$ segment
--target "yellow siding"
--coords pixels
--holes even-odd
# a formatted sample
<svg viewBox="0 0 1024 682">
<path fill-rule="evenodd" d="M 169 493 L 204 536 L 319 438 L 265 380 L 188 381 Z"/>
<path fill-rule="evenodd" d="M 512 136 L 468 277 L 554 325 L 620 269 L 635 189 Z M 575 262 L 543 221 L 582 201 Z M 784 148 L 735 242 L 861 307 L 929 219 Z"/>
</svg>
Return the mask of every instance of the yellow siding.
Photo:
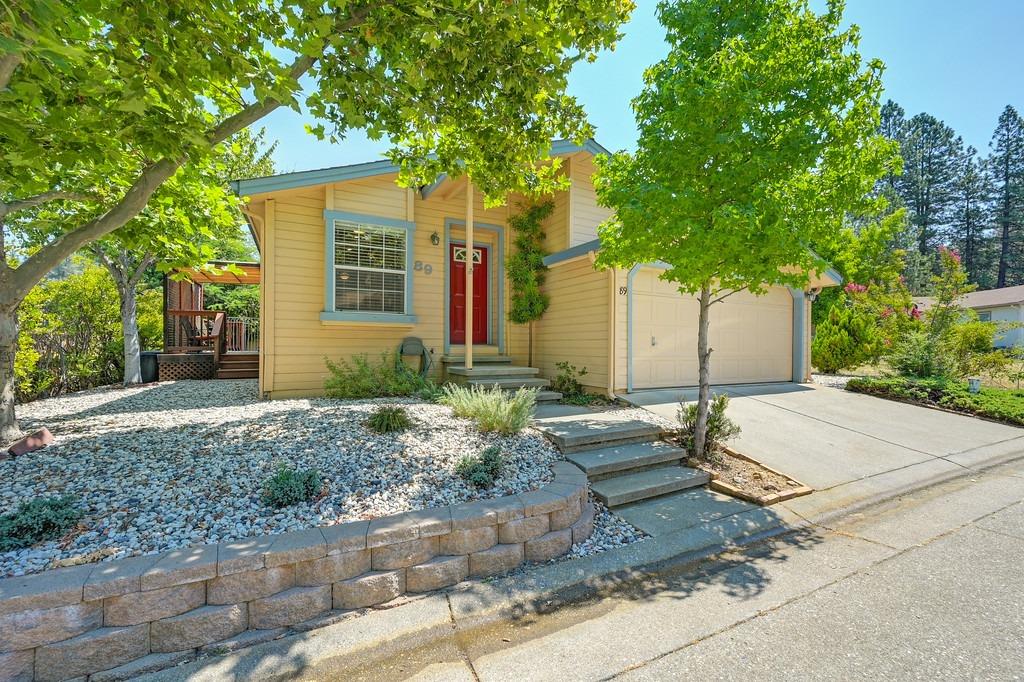
<svg viewBox="0 0 1024 682">
<path fill-rule="evenodd" d="M 614 364 L 615 378 L 615 392 L 620 393 L 625 393 L 627 389 L 628 355 L 628 295 L 618 293 L 627 287 L 628 270 L 616 269 L 615 274 L 615 294 L 616 298 L 615 315 L 615 360 Z"/>
<path fill-rule="evenodd" d="M 598 205 L 592 178 L 594 167 L 592 157 L 588 155 L 578 155 L 572 159 L 570 170 L 572 181 L 571 202 L 571 232 L 569 246 L 574 246 L 597 238 L 597 226 L 611 215 L 611 211 Z"/>
<path fill-rule="evenodd" d="M 608 273 L 595 270 L 588 257 L 553 267 L 549 271 L 544 289 L 551 299 L 551 305 L 541 320 L 535 323 L 534 342 L 534 366 L 541 370 L 541 375 L 551 379 L 558 373 L 554 363 L 566 360 L 580 368 L 587 367 L 588 373 L 581 381 L 589 391 L 606 393 L 608 384 L 609 314 Z"/>
<path fill-rule="evenodd" d="M 444 348 L 445 218 L 463 220 L 465 212 L 464 194 L 445 201 L 432 197 L 425 202 L 414 194 L 414 259 L 431 266 L 431 275 L 424 270 L 412 271 L 415 324 L 400 324 L 321 322 L 319 318 L 325 304 L 325 227 L 323 215 L 329 190 L 326 185 L 272 194 L 273 211 L 268 204 L 264 253 L 264 282 L 261 288 L 263 322 L 261 390 L 277 398 L 320 394 L 328 372 L 323 358 L 339 359 L 365 353 L 374 356 L 395 350 L 405 336 L 419 336 L 434 355 L 434 372 L 438 372 Z M 406 219 L 408 192 L 395 185 L 394 174 L 333 185 L 334 209 L 376 216 Z M 507 208 L 485 209 L 479 195 L 474 210 L 476 221 L 505 227 Z M 491 262 L 492 282 L 497 286 L 497 248 L 492 248 Z M 477 238 L 493 242 L 493 233 L 478 229 Z M 436 231 L 442 240 L 438 246 L 431 244 L 430 235 Z M 506 333 L 519 341 L 522 331 L 509 332 L 510 325 L 506 325 Z M 497 310 L 492 299 L 491 307 L 496 334 Z"/>
</svg>

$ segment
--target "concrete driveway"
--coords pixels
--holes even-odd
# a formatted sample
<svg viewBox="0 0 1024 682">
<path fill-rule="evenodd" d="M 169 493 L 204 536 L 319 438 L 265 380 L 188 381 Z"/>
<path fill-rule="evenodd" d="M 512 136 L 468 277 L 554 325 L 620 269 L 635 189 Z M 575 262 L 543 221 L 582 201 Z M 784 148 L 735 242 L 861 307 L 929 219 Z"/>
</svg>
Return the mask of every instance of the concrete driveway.
<svg viewBox="0 0 1024 682">
<path fill-rule="evenodd" d="M 812 384 L 785 383 L 714 387 L 712 391 L 730 394 L 729 416 L 742 427 L 742 434 L 732 444 L 734 448 L 819 490 L 919 465 L 939 471 L 975 465 L 1003 452 L 1024 451 L 1024 429 Z M 638 406 L 674 421 L 679 403 L 696 399 L 696 388 L 641 391 L 623 397 Z"/>
</svg>

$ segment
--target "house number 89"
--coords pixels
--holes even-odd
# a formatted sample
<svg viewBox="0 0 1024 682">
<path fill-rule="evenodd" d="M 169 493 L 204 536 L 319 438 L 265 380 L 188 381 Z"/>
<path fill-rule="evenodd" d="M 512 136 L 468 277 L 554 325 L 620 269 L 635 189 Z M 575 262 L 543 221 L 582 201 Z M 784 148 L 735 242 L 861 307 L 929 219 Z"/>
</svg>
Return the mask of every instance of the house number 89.
<svg viewBox="0 0 1024 682">
<path fill-rule="evenodd" d="M 422 271 L 426 275 L 430 275 L 432 272 L 432 264 L 425 264 L 421 261 L 418 260 L 414 262 L 414 271 Z"/>
</svg>

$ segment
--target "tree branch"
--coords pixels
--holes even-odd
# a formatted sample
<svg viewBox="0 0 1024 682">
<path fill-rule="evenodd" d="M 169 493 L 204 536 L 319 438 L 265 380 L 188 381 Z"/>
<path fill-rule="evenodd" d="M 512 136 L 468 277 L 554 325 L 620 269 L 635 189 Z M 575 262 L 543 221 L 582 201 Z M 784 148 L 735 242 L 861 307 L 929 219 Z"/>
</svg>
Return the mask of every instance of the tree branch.
<svg viewBox="0 0 1024 682">
<path fill-rule="evenodd" d="M 129 281 L 129 285 L 132 287 L 136 286 L 147 269 L 155 263 L 156 259 L 155 255 L 151 253 L 146 253 L 141 260 L 139 264 L 136 268 Z"/>
<path fill-rule="evenodd" d="M 0 202 L 0 219 L 5 218 L 9 214 L 28 209 L 55 201 L 68 200 L 88 201 L 97 198 L 93 196 L 85 193 L 63 191 L 61 190 L 52 190 L 25 199 L 17 200 L 7 203 Z"/>
<path fill-rule="evenodd" d="M 35 284 L 66 258 L 87 244 L 121 227 L 140 212 L 157 189 L 187 160 L 181 159 L 161 159 L 147 166 L 121 200 L 102 215 L 70 231 L 60 235 L 40 249 L 13 271 L 10 284 L 2 294 L 0 304 L 15 305 L 23 299 Z M 266 101 L 254 103 L 225 119 L 209 131 L 206 137 L 211 145 L 219 143 L 277 109 L 281 103 L 269 97 Z M 354 11 L 345 21 L 338 24 L 336 31 L 346 31 L 363 22 L 374 8 L 386 4 L 381 2 L 368 4 Z M 288 72 L 289 77 L 297 81 L 314 65 L 318 58 L 301 55 L 293 62 Z M 326 40 L 321 49 L 327 46 Z"/>
<path fill-rule="evenodd" d="M 14 72 L 21 63 L 21 54 L 14 52 L 10 52 L 0 57 L 0 90 L 6 89 L 11 81 Z"/>
</svg>

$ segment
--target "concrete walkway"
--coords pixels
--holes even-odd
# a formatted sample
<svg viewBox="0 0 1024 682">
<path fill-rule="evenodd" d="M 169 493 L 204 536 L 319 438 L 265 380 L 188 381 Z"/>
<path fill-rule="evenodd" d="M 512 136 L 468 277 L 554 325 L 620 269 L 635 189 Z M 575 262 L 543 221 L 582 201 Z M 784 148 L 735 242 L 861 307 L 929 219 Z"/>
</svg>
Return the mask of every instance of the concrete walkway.
<svg viewBox="0 0 1024 682">
<path fill-rule="evenodd" d="M 774 384 L 714 387 L 713 392 L 725 392 L 731 396 L 729 415 L 742 427 L 742 435 L 733 442 L 734 448 L 821 491 L 913 467 L 937 474 L 954 471 L 988 459 L 1000 452 L 1024 452 L 1024 429 L 822 386 L 786 383 Z M 674 420 L 680 402 L 696 399 L 696 388 L 636 392 L 622 397 L 658 415 Z"/>
</svg>

